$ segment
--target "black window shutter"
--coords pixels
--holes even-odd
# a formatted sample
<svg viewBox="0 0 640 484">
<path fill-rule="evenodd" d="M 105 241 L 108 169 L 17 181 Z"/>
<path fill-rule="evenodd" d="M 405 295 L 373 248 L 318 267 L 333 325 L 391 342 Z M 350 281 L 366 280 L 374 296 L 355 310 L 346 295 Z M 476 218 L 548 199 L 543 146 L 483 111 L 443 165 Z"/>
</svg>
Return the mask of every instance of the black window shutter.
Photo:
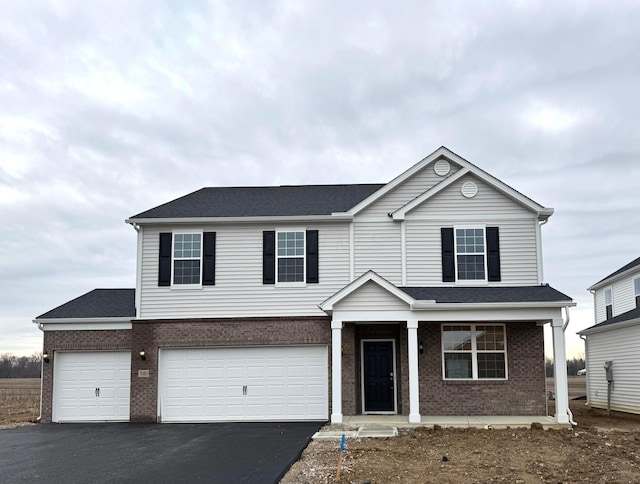
<svg viewBox="0 0 640 484">
<path fill-rule="evenodd" d="M 172 240 L 172 233 L 159 233 L 159 261 L 158 282 L 158 286 L 171 286 L 171 262 Z"/>
<path fill-rule="evenodd" d="M 306 283 L 319 283 L 318 255 L 318 230 L 306 230 Z"/>
<path fill-rule="evenodd" d="M 203 276 L 202 285 L 215 285 L 215 263 L 216 241 L 216 232 L 204 232 L 203 237 Z"/>
<path fill-rule="evenodd" d="M 275 284 L 275 231 L 263 231 L 263 284 Z"/>
<path fill-rule="evenodd" d="M 499 238 L 499 227 L 487 227 L 486 230 L 487 258 L 488 257 L 487 263 L 488 273 L 488 281 L 501 281 Z"/>
<path fill-rule="evenodd" d="M 442 282 L 455 282 L 455 267 L 454 244 L 454 228 L 441 228 L 442 263 Z"/>
</svg>

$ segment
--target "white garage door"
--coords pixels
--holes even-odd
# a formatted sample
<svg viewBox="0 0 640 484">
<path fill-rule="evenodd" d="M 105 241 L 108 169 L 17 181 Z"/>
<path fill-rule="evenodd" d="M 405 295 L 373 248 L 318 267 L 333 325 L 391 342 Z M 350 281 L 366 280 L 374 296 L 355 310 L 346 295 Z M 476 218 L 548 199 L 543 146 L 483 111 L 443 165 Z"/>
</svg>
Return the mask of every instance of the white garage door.
<svg viewBox="0 0 640 484">
<path fill-rule="evenodd" d="M 104 421 L 129 421 L 131 355 L 129 351 L 106 351 L 104 352 L 56 352 L 54 356 L 54 372 L 52 421 L 57 422 Z"/>
<path fill-rule="evenodd" d="M 280 347 L 202 348 L 180 349 L 164 349 L 160 351 L 159 374 L 159 415 L 162 422 L 258 421 L 267 420 L 326 420 L 328 413 L 327 346 L 287 346 Z"/>
</svg>

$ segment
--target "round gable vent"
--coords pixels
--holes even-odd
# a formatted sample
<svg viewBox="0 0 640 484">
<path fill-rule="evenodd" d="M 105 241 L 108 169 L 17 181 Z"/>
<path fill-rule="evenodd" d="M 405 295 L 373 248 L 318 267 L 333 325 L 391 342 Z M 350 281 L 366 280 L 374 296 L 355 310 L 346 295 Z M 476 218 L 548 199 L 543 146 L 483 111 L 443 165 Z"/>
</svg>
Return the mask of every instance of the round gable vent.
<svg viewBox="0 0 640 484">
<path fill-rule="evenodd" d="M 478 188 L 476 184 L 474 182 L 468 181 L 463 184 L 461 188 L 461 192 L 464 197 L 468 198 L 472 198 L 476 196 L 478 192 Z"/>
<path fill-rule="evenodd" d="M 450 170 L 450 165 L 448 161 L 443 159 L 441 159 L 436 162 L 434 166 L 434 171 L 437 175 L 442 176 L 444 176 L 448 174 Z"/>
</svg>

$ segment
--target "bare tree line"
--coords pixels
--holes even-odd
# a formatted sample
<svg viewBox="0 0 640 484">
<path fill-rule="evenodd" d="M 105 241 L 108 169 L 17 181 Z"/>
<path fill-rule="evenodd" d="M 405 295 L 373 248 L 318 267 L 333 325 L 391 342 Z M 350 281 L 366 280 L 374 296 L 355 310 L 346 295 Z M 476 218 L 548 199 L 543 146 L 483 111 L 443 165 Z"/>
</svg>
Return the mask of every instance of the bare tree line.
<svg viewBox="0 0 640 484">
<path fill-rule="evenodd" d="M 0 354 L 0 378 L 39 378 L 41 375 L 41 365 L 42 357 L 41 353 L 35 353 L 30 356 L 21 356 L 19 357 L 9 353 Z"/>
<path fill-rule="evenodd" d="M 585 368 L 585 359 L 582 357 L 575 357 L 567 361 L 567 373 L 569 376 L 573 376 L 577 375 L 577 371 Z M 545 359 L 546 377 L 554 377 L 554 363 L 552 358 L 546 357 Z"/>
</svg>

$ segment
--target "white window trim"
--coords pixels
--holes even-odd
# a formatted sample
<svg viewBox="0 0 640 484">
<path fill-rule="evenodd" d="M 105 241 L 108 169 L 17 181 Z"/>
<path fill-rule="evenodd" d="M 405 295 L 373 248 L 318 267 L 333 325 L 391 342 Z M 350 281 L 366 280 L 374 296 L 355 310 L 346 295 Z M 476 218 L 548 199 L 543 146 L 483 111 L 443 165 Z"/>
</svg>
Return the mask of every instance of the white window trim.
<svg viewBox="0 0 640 484">
<path fill-rule="evenodd" d="M 486 225 L 461 225 L 459 226 L 454 226 L 454 264 L 455 280 L 456 284 L 465 285 L 488 285 L 487 249 L 486 230 Z M 458 279 L 458 257 L 457 234 L 457 230 L 461 230 L 464 229 L 483 229 L 484 251 L 483 255 L 484 261 L 484 280 L 476 279 Z M 480 255 L 478 254 L 459 254 L 462 255 Z"/>
<path fill-rule="evenodd" d="M 204 247 L 203 230 L 185 230 L 181 231 L 176 231 L 172 232 L 171 257 L 171 289 L 187 289 L 202 288 L 203 266 L 203 255 Z M 175 252 L 175 235 L 200 235 L 200 255 L 199 259 L 200 267 L 200 282 L 196 284 L 174 284 L 174 278 L 175 260 L 196 260 L 193 258 L 180 258 L 176 259 L 174 256 Z"/>
<path fill-rule="evenodd" d="M 611 311 L 611 317 L 614 317 L 614 302 L 613 287 L 609 286 L 604 289 L 603 295 L 604 303 L 604 313 L 605 317 L 604 320 L 608 319 L 606 310 L 607 306 L 611 305 L 612 310 Z M 611 300 L 610 304 L 607 304 L 607 291 L 609 291 L 611 296 Z"/>
<path fill-rule="evenodd" d="M 307 251 L 306 228 L 285 228 L 281 229 L 276 229 L 275 240 L 275 285 L 283 285 L 289 287 L 296 286 L 305 287 L 307 275 L 306 272 L 306 255 Z M 292 232 L 296 233 L 302 231 L 304 243 L 303 254 L 302 256 L 278 256 L 278 234 L 283 233 L 290 233 Z M 278 260 L 281 258 L 303 258 L 303 281 L 279 281 L 279 267 Z"/>
<path fill-rule="evenodd" d="M 473 381 L 477 382 L 498 381 L 508 381 L 508 362 L 506 325 L 503 323 L 471 323 L 449 322 L 441 324 L 441 345 L 442 367 L 442 377 L 444 381 Z M 472 335 L 471 342 L 472 347 L 471 351 L 472 357 L 472 378 L 446 378 L 445 362 L 444 333 L 444 326 L 470 326 Z M 478 373 L 477 356 L 478 354 L 476 336 L 476 326 L 499 326 L 503 328 L 504 340 L 504 350 L 493 350 L 487 351 L 481 350 L 480 353 L 504 353 L 505 363 L 505 378 L 478 378 Z M 455 353 L 466 353 L 469 351 L 459 352 L 447 350 L 446 352 Z"/>
</svg>

